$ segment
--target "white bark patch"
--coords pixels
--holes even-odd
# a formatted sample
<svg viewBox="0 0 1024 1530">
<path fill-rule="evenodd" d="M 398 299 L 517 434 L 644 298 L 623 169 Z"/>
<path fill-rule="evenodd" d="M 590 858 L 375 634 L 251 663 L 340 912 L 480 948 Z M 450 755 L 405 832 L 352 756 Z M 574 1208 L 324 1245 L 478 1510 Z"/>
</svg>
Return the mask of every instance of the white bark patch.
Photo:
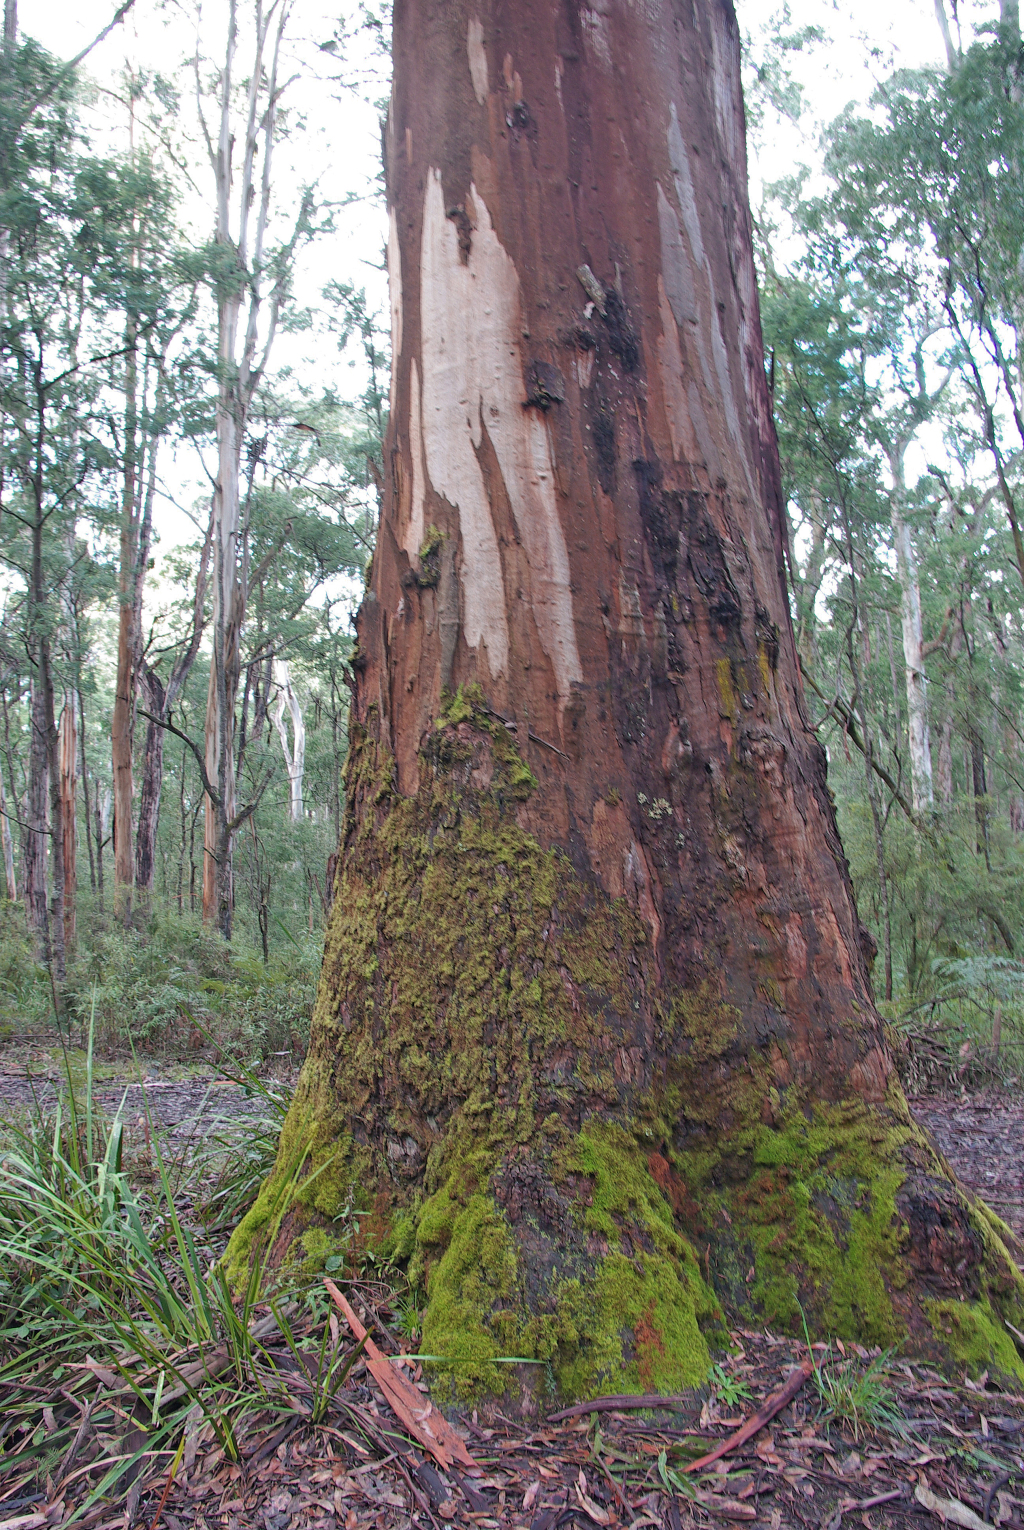
<svg viewBox="0 0 1024 1530">
<path fill-rule="evenodd" d="M 606 68 L 612 68 L 612 52 L 607 19 L 593 9 L 584 9 L 580 15 L 588 48 L 596 59 Z"/>
<path fill-rule="evenodd" d="M 470 647 L 485 641 L 492 675 L 506 670 L 508 655 L 508 633 L 500 557 L 482 472 L 477 457 L 485 428 L 493 446 L 531 573 L 532 607 L 541 644 L 552 664 L 560 703 L 568 700 L 573 682 L 582 679 L 573 618 L 568 555 L 559 519 L 548 431 L 542 414 L 522 408 L 526 393 L 520 343 L 522 325 L 518 273 L 493 229 L 484 199 L 471 187 L 477 222 L 467 264 L 460 263 L 456 225 L 446 218 L 440 172 L 434 170 L 428 179 L 424 208 L 421 295 L 423 389 L 422 426 L 427 470 L 433 487 L 458 507 L 463 540 L 462 579 L 464 632 Z"/>
<path fill-rule="evenodd" d="M 738 411 L 711 265 L 704 246 L 692 172 L 675 107 L 672 102 L 667 140 L 675 190 L 690 252 L 684 246 L 679 221 L 662 188 L 658 187 L 659 221 L 665 289 L 678 324 L 688 323 L 695 334 L 703 378 L 710 397 L 719 400 L 727 433 L 731 439 L 751 498 L 757 496 Z M 700 277 L 699 284 L 694 272 L 694 265 Z M 710 334 L 710 358 L 707 342 Z M 715 378 L 710 374 L 713 363 Z"/>
<path fill-rule="evenodd" d="M 425 481 L 420 379 L 417 361 L 413 358 L 411 364 L 410 393 L 410 448 L 412 475 L 412 499 L 410 519 L 401 542 L 411 558 L 417 558 L 424 541 L 425 529 L 424 519 Z"/>
<path fill-rule="evenodd" d="M 664 400 L 672 443 L 673 456 L 676 461 L 696 462 L 698 454 L 697 444 L 683 388 L 683 364 L 677 326 L 667 295 L 663 279 L 659 275 L 659 297 L 662 334 L 657 343 Z"/>
<path fill-rule="evenodd" d="M 469 67 L 475 94 L 479 104 L 483 104 L 487 98 L 489 82 L 487 58 L 483 43 L 484 33 L 482 24 L 478 18 L 471 17 L 468 24 L 467 39 L 467 48 Z"/>
<path fill-rule="evenodd" d="M 390 390 L 391 410 L 395 408 L 395 391 L 397 372 L 397 364 L 402 348 L 402 324 L 403 318 L 400 244 L 395 210 L 391 209 L 389 215 L 389 234 L 387 248 L 387 262 L 391 316 L 392 364 Z"/>
<path fill-rule="evenodd" d="M 690 373 L 687 391 L 689 414 L 708 473 L 715 479 L 724 476 L 721 458 L 712 436 L 696 379 L 692 356 L 695 349 L 707 397 L 714 398 L 715 392 L 711 362 L 699 319 L 699 301 L 692 261 L 684 243 L 679 217 L 659 184 L 658 199 L 663 285 L 676 326 L 677 347 L 680 329 L 685 339 L 690 364 L 688 370 L 680 349 L 680 376 Z"/>
<path fill-rule="evenodd" d="M 574 361 L 577 380 L 581 389 L 586 389 L 590 386 L 594 365 L 595 351 L 577 351 Z"/>
<path fill-rule="evenodd" d="M 556 57 L 554 75 L 555 88 L 560 108 L 564 114 L 564 102 L 562 92 L 562 77 L 564 70 L 564 66 L 561 57 Z"/>
<path fill-rule="evenodd" d="M 669 158 L 672 168 L 677 197 L 693 255 L 698 267 L 704 267 L 705 257 L 699 215 L 688 154 L 682 136 L 674 101 L 670 108 L 670 121 L 667 133 Z"/>
<path fill-rule="evenodd" d="M 711 22 L 712 62 L 712 80 L 716 116 L 727 164 L 738 165 L 743 163 L 745 148 L 740 126 L 742 120 L 739 81 L 732 65 L 733 47 L 728 31 L 727 13 L 724 8 L 718 7 L 712 9 Z"/>
</svg>

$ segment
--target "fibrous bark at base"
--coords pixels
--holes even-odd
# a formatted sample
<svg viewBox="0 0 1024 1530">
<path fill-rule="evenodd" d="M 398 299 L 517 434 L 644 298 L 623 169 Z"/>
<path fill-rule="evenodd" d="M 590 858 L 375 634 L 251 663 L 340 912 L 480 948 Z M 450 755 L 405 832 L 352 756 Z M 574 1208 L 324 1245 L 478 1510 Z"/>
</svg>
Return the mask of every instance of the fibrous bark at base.
<svg viewBox="0 0 1024 1530">
<path fill-rule="evenodd" d="M 543 1398 L 588 1396 L 599 1390 L 673 1390 L 703 1381 L 727 1311 L 798 1332 L 805 1317 L 814 1332 L 888 1346 L 906 1341 L 938 1358 L 951 1348 L 978 1363 L 1021 1371 L 1001 1311 L 1014 1322 L 1024 1316 L 1022 1289 L 993 1218 L 966 1201 L 910 1117 L 897 1085 L 874 1106 L 857 1097 L 820 1101 L 773 1084 L 773 1037 L 751 1038 L 713 970 L 696 989 L 665 990 L 645 925 L 623 900 L 611 900 L 559 850 L 544 851 L 516 819 L 536 784 L 505 726 L 462 692 L 448 706 L 422 753 L 420 790 L 412 800 L 396 793 L 392 761 L 371 734 L 357 735 L 349 765 L 348 847 L 313 1028 L 313 1045 L 282 1142 L 278 1171 L 234 1238 L 229 1258 L 239 1274 L 257 1247 L 277 1262 L 314 1268 L 340 1253 L 355 1271 L 368 1248 L 398 1260 L 425 1306 L 422 1349 L 449 1362 L 435 1369 L 443 1395 L 532 1409 Z M 537 1362 L 512 1376 L 505 1363 L 513 1357 Z"/>
<path fill-rule="evenodd" d="M 295 1268 L 389 1250 L 425 1298 L 422 1342 L 450 1396 L 503 1395 L 502 1409 L 605 1390 L 671 1390 L 703 1379 L 722 1308 L 817 1332 L 1017 1363 L 1002 1317 L 1019 1326 L 1021 1284 L 992 1221 L 969 1204 L 909 1118 L 876 1010 L 820 747 L 805 719 L 784 577 L 784 514 L 759 325 L 747 203 L 737 21 L 725 0 L 608 0 L 597 8 L 566 0 L 397 0 L 394 88 L 386 136 L 393 310 L 393 385 L 380 536 L 362 609 L 336 890 L 311 1044 L 274 1175 L 228 1250 L 239 1275 L 255 1252 Z"/>
</svg>

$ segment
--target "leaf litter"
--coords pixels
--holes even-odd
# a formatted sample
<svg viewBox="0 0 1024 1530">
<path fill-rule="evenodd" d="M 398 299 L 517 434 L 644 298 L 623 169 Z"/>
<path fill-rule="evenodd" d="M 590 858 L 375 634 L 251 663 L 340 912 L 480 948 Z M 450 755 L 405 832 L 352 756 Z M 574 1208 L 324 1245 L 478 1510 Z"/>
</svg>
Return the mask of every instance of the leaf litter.
<svg viewBox="0 0 1024 1530">
<path fill-rule="evenodd" d="M 456 1413 L 446 1420 L 431 1407 L 420 1365 L 407 1359 L 395 1294 L 386 1281 L 365 1278 L 335 1286 L 344 1324 L 329 1310 L 252 1304 L 246 1399 L 233 1429 L 215 1428 L 217 1405 L 229 1410 L 240 1383 L 220 1345 L 169 1354 L 166 1377 L 147 1359 L 122 1355 L 116 1370 L 86 1355 L 79 1364 L 56 1364 L 45 1344 L 24 1346 L 18 1367 L 0 1366 L 0 1530 L 132 1530 L 438 1530 L 447 1523 L 490 1530 L 561 1530 L 567 1526 L 669 1530 L 745 1523 L 768 1530 L 910 1529 L 942 1524 L 1024 1526 L 1024 1398 L 986 1375 L 975 1381 L 840 1341 L 812 1346 L 762 1330 L 737 1329 L 703 1389 L 671 1397 L 612 1397 L 524 1422 Z M 213 1402 L 190 1406 L 189 1388 L 167 1380 L 203 1380 Z"/>
<path fill-rule="evenodd" d="M 280 1330 L 265 1341 L 266 1360 L 288 1376 L 289 1410 L 254 1411 L 238 1434 L 238 1462 L 228 1458 L 209 1424 L 196 1417 L 173 1448 L 129 1451 L 137 1409 L 123 1379 L 97 1365 L 83 1365 L 64 1385 L 37 1386 L 0 1455 L 0 1530 L 42 1530 L 75 1523 L 92 1530 L 246 1530 L 439 1530 L 445 1523 L 488 1530 L 651 1526 L 653 1530 L 746 1523 L 772 1530 L 863 1525 L 866 1530 L 897 1530 L 946 1524 L 1024 1526 L 1024 1396 L 1003 1392 L 991 1378 L 953 1380 L 928 1367 L 851 1346 L 807 1345 L 763 1331 L 734 1330 L 735 1353 L 721 1358 L 717 1374 L 750 1395 L 740 1406 L 709 1387 L 640 1410 L 624 1405 L 567 1419 L 514 1421 L 497 1414 L 485 1426 L 475 1414 L 455 1416 L 438 1429 L 418 1364 L 361 1351 L 368 1327 L 387 1334 L 391 1313 L 382 1286 L 347 1283 L 348 1334 L 336 1325 L 339 1348 L 356 1357 L 318 1422 L 313 1417 L 317 1378 L 303 1374 Z M 868 1370 L 883 1378 L 891 1428 L 829 1417 L 811 1365 L 844 1369 L 851 1385 Z M 39 1483 L 31 1444 L 38 1432 L 69 1442 L 59 1468 Z M 100 1486 L 113 1467 L 134 1453 L 135 1481 Z M 422 1418 L 432 1417 L 443 1444 L 422 1431 Z"/>
</svg>

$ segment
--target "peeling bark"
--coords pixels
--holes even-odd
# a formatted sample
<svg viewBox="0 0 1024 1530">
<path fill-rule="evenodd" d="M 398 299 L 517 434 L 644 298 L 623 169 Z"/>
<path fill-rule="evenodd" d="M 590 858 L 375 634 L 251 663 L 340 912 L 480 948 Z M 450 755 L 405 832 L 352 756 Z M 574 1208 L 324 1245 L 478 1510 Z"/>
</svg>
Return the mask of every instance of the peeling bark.
<svg viewBox="0 0 1024 1530">
<path fill-rule="evenodd" d="M 501 1406 L 531 1411 L 548 1378 L 563 1395 L 665 1389 L 703 1378 L 720 1303 L 799 1329 L 801 1306 L 829 1331 L 936 1348 L 925 1296 L 954 1291 L 980 1306 L 1021 1286 L 908 1116 L 874 1004 L 820 747 L 806 723 L 784 577 L 784 519 L 753 272 L 736 20 L 726 0 L 606 0 L 590 9 L 569 0 L 397 0 L 394 86 L 386 133 L 394 353 L 382 527 L 358 630 L 345 809 L 332 913 L 310 1047 L 271 1184 L 234 1236 L 227 1260 L 239 1274 L 259 1241 L 275 1236 L 274 1259 L 312 1260 L 332 1248 L 347 1205 L 364 1208 L 354 1248 L 384 1243 L 427 1291 L 423 1348 L 460 1363 L 437 1377 L 451 1398 L 505 1393 Z M 307 1148 L 315 1170 L 284 1214 L 277 1196 Z M 520 1376 L 493 1361 L 513 1353 L 545 1362 Z"/>
</svg>

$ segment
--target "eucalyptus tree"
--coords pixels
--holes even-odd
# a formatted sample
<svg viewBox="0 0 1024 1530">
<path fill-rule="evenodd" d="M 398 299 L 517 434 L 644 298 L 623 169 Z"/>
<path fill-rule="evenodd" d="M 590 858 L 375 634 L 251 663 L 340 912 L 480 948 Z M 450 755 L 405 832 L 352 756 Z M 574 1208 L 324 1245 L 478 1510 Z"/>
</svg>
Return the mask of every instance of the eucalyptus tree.
<svg viewBox="0 0 1024 1530">
<path fill-rule="evenodd" d="M 423 1346 L 447 1363 L 442 1395 L 530 1413 L 547 1392 L 671 1391 L 704 1379 L 723 1304 L 799 1330 L 804 1309 L 833 1333 L 942 1345 L 928 1314 L 951 1311 L 1013 1371 L 1021 1362 L 974 1302 L 1020 1289 L 1004 1249 L 971 1233 L 972 1207 L 910 1123 L 872 994 L 819 747 L 807 724 L 786 590 L 784 516 L 753 265 L 735 15 L 723 0 L 611 0 L 598 8 L 543 0 L 404 0 L 395 7 L 394 84 L 385 136 L 391 235 L 393 386 L 379 536 L 360 617 L 339 868 L 311 1041 L 271 1181 L 232 1239 L 227 1262 L 240 1277 L 263 1241 L 273 1261 L 345 1252 L 354 1211 L 358 1251 L 385 1248 L 426 1291 Z"/>
<path fill-rule="evenodd" d="M 283 77 L 282 47 L 291 9 L 290 0 L 254 0 L 243 35 L 248 51 L 239 81 L 240 16 L 238 0 L 229 0 L 226 38 L 212 93 L 206 89 L 207 62 L 197 50 L 194 62 L 198 109 L 215 189 L 215 293 L 217 316 L 216 472 L 213 492 L 210 631 L 212 654 L 204 749 L 208 787 L 205 818 L 203 916 L 230 939 L 232 911 L 232 859 L 234 835 L 255 809 L 255 798 L 238 803 L 235 728 L 241 665 L 241 637 L 250 591 L 249 515 L 253 477 L 261 455 L 256 441 L 250 441 L 245 476 L 242 467 L 247 425 L 254 398 L 266 372 L 281 315 L 289 297 L 294 255 L 312 231 L 311 196 L 303 194 L 288 233 L 273 241 L 275 203 L 274 160 L 280 132 L 280 97 L 291 81 Z M 206 117 L 211 95 L 214 115 Z"/>
<path fill-rule="evenodd" d="M 1024 582 L 1024 539 L 1016 458 L 1024 447 L 1024 274 L 1018 257 L 1024 242 L 1024 105 L 1021 94 L 1019 21 L 1014 7 L 1006 6 L 1000 25 L 962 54 L 951 58 L 949 70 L 901 72 L 879 89 L 869 112 L 852 110 L 831 128 L 827 166 L 847 206 L 867 208 L 892 248 L 910 252 L 957 345 L 968 398 L 974 410 L 1011 531 L 1018 573 Z"/>
</svg>

